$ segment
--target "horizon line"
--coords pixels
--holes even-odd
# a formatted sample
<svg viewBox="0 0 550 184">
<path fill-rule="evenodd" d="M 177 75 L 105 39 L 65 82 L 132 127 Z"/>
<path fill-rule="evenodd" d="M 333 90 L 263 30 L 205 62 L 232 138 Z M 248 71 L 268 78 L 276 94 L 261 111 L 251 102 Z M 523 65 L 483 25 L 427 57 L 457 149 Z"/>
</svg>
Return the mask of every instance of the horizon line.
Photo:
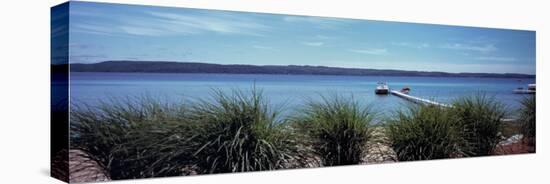
<svg viewBox="0 0 550 184">
<path fill-rule="evenodd" d="M 260 66 L 299 66 L 322 67 L 332 68 L 349 69 L 358 69 L 381 70 L 391 70 L 395 71 L 418 72 L 427 72 L 436 73 L 459 74 L 500 74 L 504 75 L 508 74 L 523 75 L 536 76 L 536 74 L 518 73 L 505 73 L 475 72 L 456 72 L 434 71 L 411 70 L 401 69 L 385 69 L 365 68 L 359 67 L 355 68 L 335 66 L 313 65 L 300 65 L 296 64 L 288 65 L 266 65 L 244 64 L 237 64 L 239 63 L 231 64 L 224 64 L 212 62 L 199 62 L 193 61 L 189 62 L 185 61 L 155 60 L 106 60 L 104 61 L 100 61 L 93 63 L 68 63 L 71 64 L 83 64 L 87 65 L 92 64 L 98 64 L 108 62 L 153 62 L 176 63 L 191 63 L 204 64 L 227 65 L 237 65 Z M 51 64 L 54 65 L 66 65 L 64 64 Z"/>
</svg>

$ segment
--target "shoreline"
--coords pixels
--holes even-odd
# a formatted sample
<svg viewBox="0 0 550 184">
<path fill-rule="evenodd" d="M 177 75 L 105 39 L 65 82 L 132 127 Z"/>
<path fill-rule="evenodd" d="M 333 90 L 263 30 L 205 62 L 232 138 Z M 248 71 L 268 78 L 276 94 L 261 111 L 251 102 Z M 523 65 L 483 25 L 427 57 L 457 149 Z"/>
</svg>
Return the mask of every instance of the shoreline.
<svg viewBox="0 0 550 184">
<path fill-rule="evenodd" d="M 222 72 L 218 73 L 196 72 L 127 72 L 105 71 L 72 71 L 69 73 L 97 73 L 120 74 L 162 74 L 169 75 L 188 74 L 193 75 L 191 74 L 214 75 L 251 75 L 274 76 L 326 76 L 331 77 L 329 76 L 339 77 L 337 76 L 344 77 L 359 77 L 357 78 L 366 77 L 386 77 L 395 78 L 402 77 L 425 78 L 447 78 L 451 79 L 455 78 L 482 79 L 536 79 L 536 75 L 531 76 L 527 77 L 487 77 L 465 76 L 429 76 L 407 75 L 344 75 L 322 74 L 281 74 L 259 73 L 224 73 Z M 529 73 L 524 75 L 530 75 Z"/>
</svg>

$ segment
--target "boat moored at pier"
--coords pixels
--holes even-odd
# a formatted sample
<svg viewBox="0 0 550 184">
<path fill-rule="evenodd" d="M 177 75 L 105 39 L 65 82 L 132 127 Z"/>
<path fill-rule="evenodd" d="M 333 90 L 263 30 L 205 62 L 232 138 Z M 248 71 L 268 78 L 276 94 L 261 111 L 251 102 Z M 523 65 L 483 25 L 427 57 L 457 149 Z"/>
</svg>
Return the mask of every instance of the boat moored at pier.
<svg viewBox="0 0 550 184">
<path fill-rule="evenodd" d="M 375 94 L 380 95 L 385 95 L 389 94 L 389 88 L 386 82 L 379 82 L 378 81 L 377 86 L 375 90 Z"/>
</svg>

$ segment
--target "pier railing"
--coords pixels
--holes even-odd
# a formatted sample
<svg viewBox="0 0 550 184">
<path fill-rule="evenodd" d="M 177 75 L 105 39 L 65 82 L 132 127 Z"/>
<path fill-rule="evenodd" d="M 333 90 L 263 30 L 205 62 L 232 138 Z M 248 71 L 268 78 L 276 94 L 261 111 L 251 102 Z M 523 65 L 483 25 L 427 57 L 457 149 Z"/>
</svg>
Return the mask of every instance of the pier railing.
<svg viewBox="0 0 550 184">
<path fill-rule="evenodd" d="M 438 102 L 431 100 L 425 99 L 418 97 L 413 96 L 403 93 L 399 91 L 394 90 L 390 90 L 390 93 L 396 96 L 406 100 L 410 101 L 414 103 L 430 105 L 434 105 L 448 108 L 452 108 L 453 106 L 449 104 L 446 104 Z M 504 122 L 514 122 L 518 120 L 511 118 L 504 118 L 500 120 Z"/>
<path fill-rule="evenodd" d="M 394 90 L 390 90 L 391 94 L 412 102 L 422 104 L 433 105 L 445 107 L 452 107 L 452 105 L 448 104 L 441 103 L 434 101 L 413 96 L 401 92 Z"/>
</svg>

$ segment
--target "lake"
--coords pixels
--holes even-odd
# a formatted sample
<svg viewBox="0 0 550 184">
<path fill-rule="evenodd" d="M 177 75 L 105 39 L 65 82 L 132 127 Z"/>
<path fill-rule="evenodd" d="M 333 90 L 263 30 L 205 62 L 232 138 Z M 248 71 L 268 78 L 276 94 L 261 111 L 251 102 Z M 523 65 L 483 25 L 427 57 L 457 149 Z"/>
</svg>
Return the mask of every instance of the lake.
<svg viewBox="0 0 550 184">
<path fill-rule="evenodd" d="M 194 74 L 130 73 L 93 73 L 71 72 L 70 77 L 70 91 L 72 103 L 85 103 L 94 105 L 101 101 L 105 101 L 111 98 L 116 98 L 148 95 L 175 102 L 205 99 L 211 96 L 213 89 L 217 89 L 229 92 L 236 89 L 249 90 L 255 87 L 263 91 L 264 96 L 276 107 L 282 107 L 287 113 L 299 108 L 309 100 L 320 100 L 321 96 L 340 95 L 346 97 L 352 97 L 362 105 L 369 105 L 376 111 L 383 114 L 387 114 L 406 106 L 407 102 L 395 96 L 387 95 L 375 95 L 374 92 L 377 82 L 382 81 L 387 82 L 390 88 L 398 90 L 406 86 L 411 88 L 410 95 L 434 100 L 439 102 L 448 103 L 459 97 L 481 93 L 494 97 L 500 102 L 507 106 L 509 110 L 517 109 L 524 95 L 515 94 L 511 91 L 518 87 L 525 87 L 531 83 L 535 83 L 535 79 L 493 78 L 423 77 L 358 76 L 293 75 L 241 74 Z"/>
</svg>

